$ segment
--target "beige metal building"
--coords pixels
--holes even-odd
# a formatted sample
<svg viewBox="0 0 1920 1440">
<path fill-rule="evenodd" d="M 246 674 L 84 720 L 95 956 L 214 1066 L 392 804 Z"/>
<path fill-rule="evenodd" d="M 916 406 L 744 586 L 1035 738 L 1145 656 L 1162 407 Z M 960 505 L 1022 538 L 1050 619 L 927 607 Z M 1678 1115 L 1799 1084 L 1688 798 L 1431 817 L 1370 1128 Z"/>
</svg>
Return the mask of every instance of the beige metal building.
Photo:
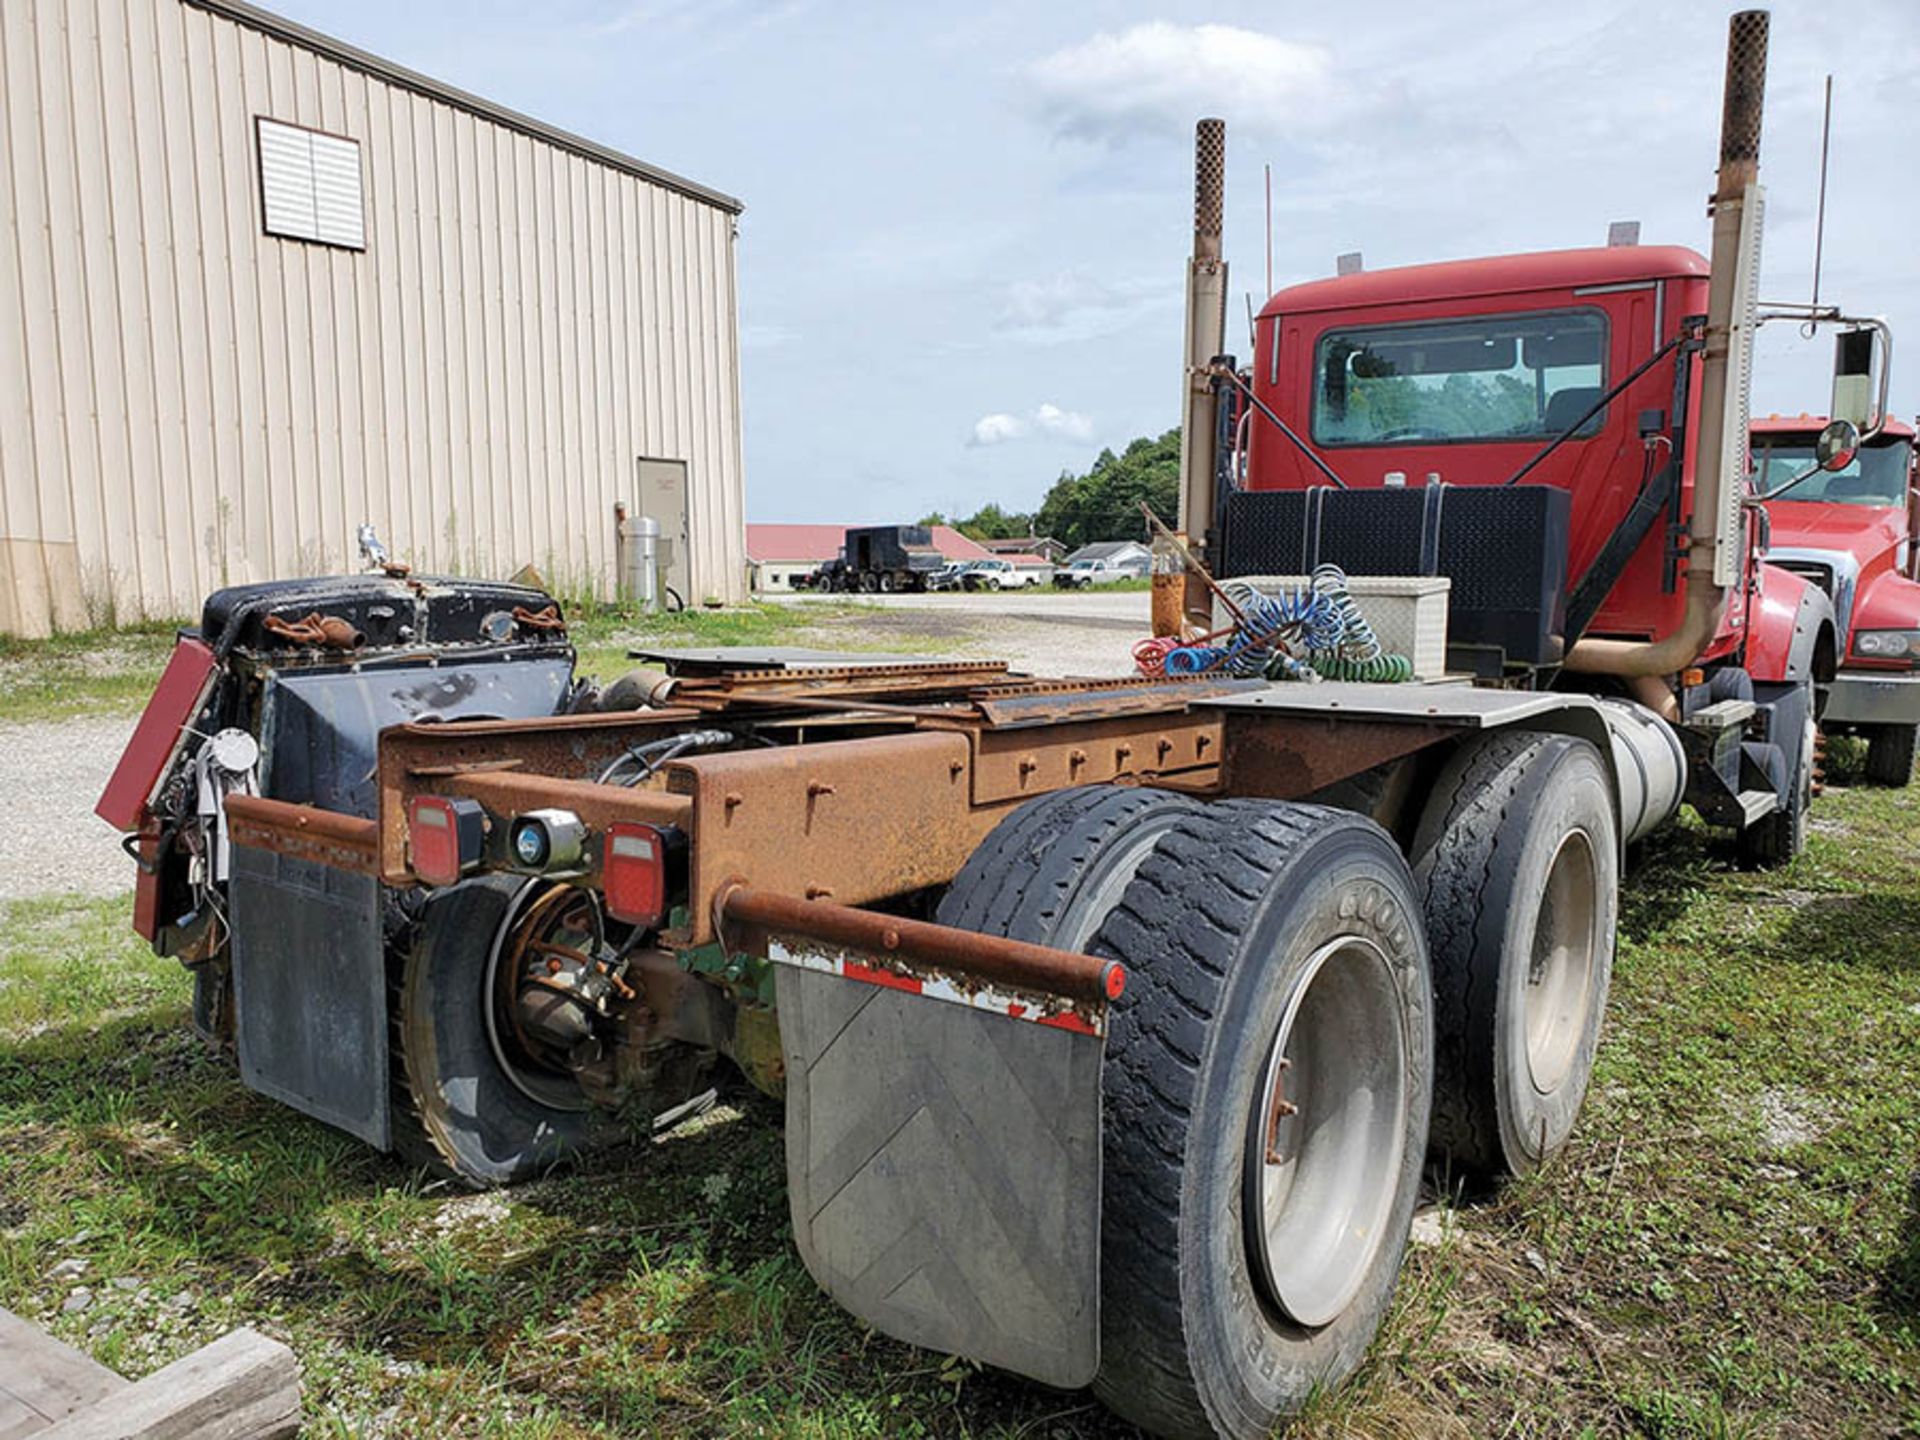
<svg viewBox="0 0 1920 1440">
<path fill-rule="evenodd" d="M 530 562 L 562 590 L 608 592 L 613 580 L 616 500 L 662 521 L 665 579 L 689 602 L 744 599 L 746 583 L 736 307 L 736 200 L 402 69 L 235 0 L 0 0 L 0 631 L 33 634 L 143 616 L 188 616 L 209 589 L 285 575 L 359 569 L 355 527 L 370 519 L 393 554 L 423 570 L 503 576 Z"/>
</svg>

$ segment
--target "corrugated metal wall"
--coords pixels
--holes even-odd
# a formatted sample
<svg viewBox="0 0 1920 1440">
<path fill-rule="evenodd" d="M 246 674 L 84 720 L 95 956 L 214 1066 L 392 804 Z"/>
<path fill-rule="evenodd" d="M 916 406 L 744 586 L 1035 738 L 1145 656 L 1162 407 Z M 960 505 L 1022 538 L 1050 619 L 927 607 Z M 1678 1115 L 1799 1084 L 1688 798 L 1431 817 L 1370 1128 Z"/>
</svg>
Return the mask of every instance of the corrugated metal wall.
<svg viewBox="0 0 1920 1440">
<path fill-rule="evenodd" d="M 694 596 L 741 600 L 745 586 L 733 213 L 182 0 L 3 0 L 0 16 L 0 629 L 29 634 L 139 615 L 190 615 L 210 588 L 292 574 L 358 569 L 354 527 L 371 518 L 392 552 L 424 569 L 502 576 L 531 561 L 558 587 L 612 584 L 614 500 L 633 499 L 637 456 L 688 462 Z M 367 249 L 356 251 L 264 236 L 253 118 L 261 115 L 359 139 L 365 168 Z"/>
</svg>

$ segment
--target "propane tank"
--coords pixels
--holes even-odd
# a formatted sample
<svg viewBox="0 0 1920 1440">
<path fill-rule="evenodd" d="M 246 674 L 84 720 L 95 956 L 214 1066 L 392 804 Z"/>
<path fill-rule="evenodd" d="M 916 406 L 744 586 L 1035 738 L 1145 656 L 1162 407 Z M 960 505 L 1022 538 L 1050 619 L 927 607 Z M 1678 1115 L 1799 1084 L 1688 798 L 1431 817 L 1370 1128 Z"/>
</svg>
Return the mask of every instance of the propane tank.
<svg viewBox="0 0 1920 1440">
<path fill-rule="evenodd" d="M 623 597 L 638 604 L 645 612 L 658 609 L 658 550 L 661 527 L 656 519 L 643 515 L 625 518 L 619 522 L 622 571 L 620 586 Z"/>
</svg>

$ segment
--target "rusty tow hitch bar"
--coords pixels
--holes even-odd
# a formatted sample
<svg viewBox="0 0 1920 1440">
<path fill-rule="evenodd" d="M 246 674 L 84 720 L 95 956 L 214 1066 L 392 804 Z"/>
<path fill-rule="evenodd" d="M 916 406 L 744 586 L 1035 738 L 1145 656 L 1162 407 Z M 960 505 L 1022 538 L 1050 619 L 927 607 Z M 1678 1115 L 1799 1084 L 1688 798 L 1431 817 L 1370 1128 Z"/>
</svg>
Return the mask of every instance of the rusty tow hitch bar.
<svg viewBox="0 0 1920 1440">
<path fill-rule="evenodd" d="M 722 889 L 715 906 L 723 921 L 762 932 L 782 945 L 776 962 L 921 994 L 1084 1033 L 1103 1034 L 1106 1006 L 1125 992 L 1126 969 L 1116 961 L 837 904 L 823 899 L 807 900 L 761 891 L 738 882 Z"/>
</svg>

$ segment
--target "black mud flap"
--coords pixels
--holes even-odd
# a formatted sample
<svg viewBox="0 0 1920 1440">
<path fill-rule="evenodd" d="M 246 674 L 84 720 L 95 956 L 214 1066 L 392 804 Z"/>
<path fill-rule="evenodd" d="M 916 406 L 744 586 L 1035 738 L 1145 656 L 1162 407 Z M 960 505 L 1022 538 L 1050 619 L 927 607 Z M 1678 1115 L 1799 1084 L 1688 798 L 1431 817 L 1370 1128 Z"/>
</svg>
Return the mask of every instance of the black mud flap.
<svg viewBox="0 0 1920 1440">
<path fill-rule="evenodd" d="M 388 1100 L 388 1031 L 384 942 L 380 920 L 378 883 L 373 877 L 235 844 L 230 888 L 234 939 L 233 970 L 236 1044 L 242 1080 L 249 1088 L 343 1130 L 383 1150 L 391 1146 Z"/>
<path fill-rule="evenodd" d="M 787 1071 L 787 1151 L 791 1211 L 798 1248 L 816 1283 L 856 1317 L 888 1335 L 940 1352 L 958 1354 L 1065 1389 L 1090 1384 L 1098 1367 L 1102 1034 L 1081 1016 L 871 969 L 854 957 L 816 951 L 799 955 L 776 946 L 778 1012 Z"/>
</svg>

